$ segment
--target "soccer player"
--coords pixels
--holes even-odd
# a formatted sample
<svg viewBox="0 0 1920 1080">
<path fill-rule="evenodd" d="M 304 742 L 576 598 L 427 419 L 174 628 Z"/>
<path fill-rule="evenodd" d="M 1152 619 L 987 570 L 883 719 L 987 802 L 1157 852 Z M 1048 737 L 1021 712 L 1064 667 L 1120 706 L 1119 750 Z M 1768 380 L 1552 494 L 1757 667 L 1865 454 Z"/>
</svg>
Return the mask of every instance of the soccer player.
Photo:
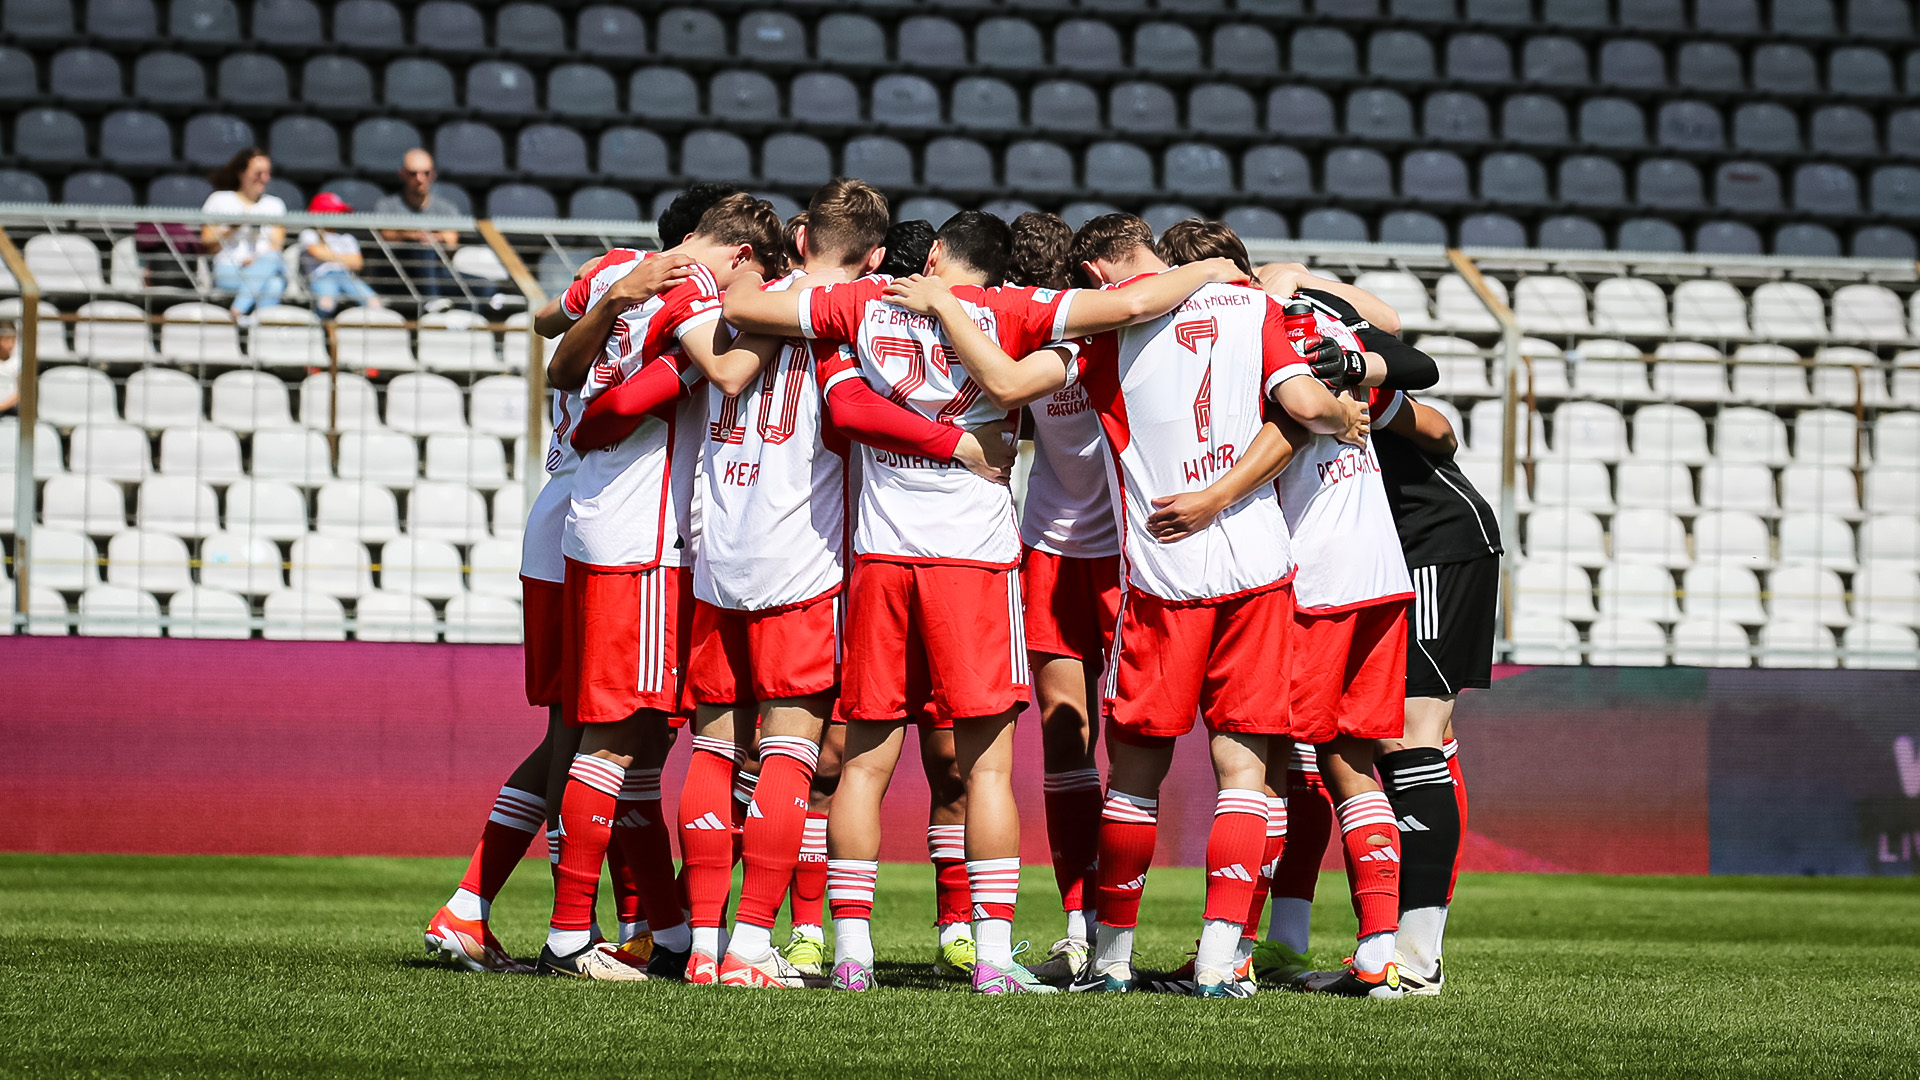
<svg viewBox="0 0 1920 1080">
<path fill-rule="evenodd" d="M 842 705 L 850 721 L 846 766 L 829 823 L 829 897 L 836 922 L 834 986 L 855 991 L 874 986 L 869 922 L 879 843 L 880 804 L 901 750 L 906 718 L 923 705 L 952 720 L 959 766 L 968 794 L 965 846 L 977 952 L 972 985 L 981 993 L 1050 992 L 1012 959 L 1011 927 L 1018 882 L 1018 820 L 1011 787 L 1012 724 L 1025 693 L 1017 564 L 1019 544 L 1007 487 L 924 458 L 866 450 L 849 598 L 849 645 L 843 670 Z M 938 321 L 892 306 L 881 295 L 887 283 L 869 277 L 849 284 L 803 289 L 794 297 L 751 289 L 728 290 L 725 317 L 743 330 L 856 343 L 858 367 L 845 372 L 945 423 L 968 424 L 1004 419 L 1009 406 L 991 399 L 952 362 L 952 343 Z M 952 283 L 968 315 L 990 327 L 993 341 L 1022 355 L 1075 332 L 1077 320 L 1095 330 L 1174 305 L 1218 267 L 1199 268 L 1183 277 L 1087 305 L 1090 320 L 1068 306 L 1059 292 L 999 288 L 1009 260 L 1010 236 L 1004 221 L 969 210 L 941 226 L 927 268 Z"/>
<path fill-rule="evenodd" d="M 1317 429 L 1356 439 L 1367 421 L 1363 405 L 1339 401 L 1319 383 L 1285 337 L 1278 310 L 1264 294 L 1243 286 L 1212 283 L 1161 309 L 1164 314 L 1082 343 L 1077 355 L 1055 350 L 1017 360 L 971 327 L 966 311 L 925 281 L 893 285 L 888 295 L 941 318 L 970 374 L 998 404 L 1035 400 L 1083 378 L 1110 447 L 1126 580 L 1105 690 L 1112 768 L 1098 851 L 1099 921 L 1093 959 L 1068 987 L 1078 991 L 1124 991 L 1132 987 L 1132 937 L 1155 837 L 1158 791 L 1171 760 L 1173 740 L 1205 716 L 1220 790 L 1208 851 L 1208 902 L 1196 965 L 1197 993 L 1210 997 L 1244 994 L 1234 961 L 1269 820 L 1264 781 L 1267 736 L 1291 731 L 1287 708 L 1272 702 L 1272 673 L 1286 670 L 1292 569 L 1283 517 L 1271 488 L 1255 493 L 1185 540 L 1163 545 L 1144 526 L 1159 497 L 1196 488 L 1234 462 L 1262 430 L 1263 401 L 1271 398 Z M 1222 278 L 1245 280 L 1245 270 L 1221 259 L 1172 270 L 1153 253 L 1151 231 L 1141 219 L 1119 213 L 1093 219 L 1074 237 L 1070 261 L 1092 284 L 1121 288 L 1070 294 L 1072 312 L 1093 307 L 1089 300 L 1176 281 L 1195 268 L 1220 266 Z"/>
<path fill-rule="evenodd" d="M 679 707 L 691 609 L 688 536 L 696 452 L 706 421 L 706 396 L 685 396 L 667 419 L 610 413 L 611 434 L 580 425 L 572 440 L 581 454 L 562 546 L 567 559 L 567 665 L 562 687 L 567 721 L 583 728 L 561 805 L 561 847 L 552 927 L 538 967 L 543 972 L 622 981 L 642 976 L 628 965 L 603 961 L 589 946 L 592 897 L 629 767 L 657 768 L 672 740 L 667 723 Z M 779 345 L 771 339 L 737 341 L 719 318 L 719 291 L 735 279 L 784 265 L 781 223 L 768 203 L 734 194 L 706 211 L 694 233 L 672 251 L 700 264 L 688 279 L 661 296 L 640 302 L 624 284 L 636 263 L 603 266 L 591 280 L 592 305 L 563 338 L 548 371 L 556 386 L 566 386 L 567 365 L 581 352 L 602 354 L 589 366 L 581 394 L 591 407 L 602 394 L 616 401 L 651 386 L 663 371 L 674 381 L 694 382 L 703 375 L 728 392 L 741 390 Z M 692 940 L 684 920 L 650 902 L 647 913 L 655 947 L 647 973 L 683 978 Z M 648 852 L 629 848 L 626 855 L 637 868 L 649 865 Z"/>
</svg>

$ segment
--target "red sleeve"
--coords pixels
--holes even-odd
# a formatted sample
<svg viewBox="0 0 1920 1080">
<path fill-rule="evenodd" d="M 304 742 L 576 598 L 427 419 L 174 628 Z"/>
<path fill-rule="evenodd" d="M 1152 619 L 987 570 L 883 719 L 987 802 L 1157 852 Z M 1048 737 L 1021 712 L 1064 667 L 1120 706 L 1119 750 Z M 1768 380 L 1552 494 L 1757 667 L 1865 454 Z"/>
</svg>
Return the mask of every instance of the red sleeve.
<svg viewBox="0 0 1920 1080">
<path fill-rule="evenodd" d="M 1016 361 L 1058 339 L 1064 329 L 1061 323 L 1062 306 L 1071 292 L 1025 287 L 1003 287 L 994 290 L 996 314 L 1000 332 L 1000 347 Z"/>
<path fill-rule="evenodd" d="M 914 411 L 895 404 L 878 394 L 861 377 L 836 381 L 826 395 L 830 420 L 847 438 L 887 451 L 918 456 L 940 461 L 950 461 L 962 433 L 962 429 L 934 421 Z"/>
<path fill-rule="evenodd" d="M 800 310 L 802 337 L 834 341 L 855 341 L 869 302 L 879 300 L 886 281 L 868 276 L 851 282 L 804 288 Z"/>
<path fill-rule="evenodd" d="M 603 268 L 645 257 L 643 253 L 630 249 L 612 249 L 585 265 L 582 273 L 571 283 L 562 298 L 561 309 L 568 317 L 577 320 L 585 314 L 591 297 L 593 279 Z"/>
<path fill-rule="evenodd" d="M 849 346 L 815 343 L 812 350 L 814 359 L 816 381 L 819 389 L 823 395 L 829 392 L 836 383 L 846 378 L 862 378 L 857 357 Z"/>
<path fill-rule="evenodd" d="M 649 414 L 662 407 L 675 403 L 685 387 L 676 354 L 659 358 L 647 363 L 625 381 L 595 397 L 586 409 L 570 440 L 576 451 L 583 453 L 617 444 L 632 434 Z"/>
<path fill-rule="evenodd" d="M 1277 383 L 1298 374 L 1311 374 L 1311 370 L 1286 333 L 1283 307 L 1270 299 L 1265 310 L 1262 331 L 1262 393 L 1270 393 Z"/>
</svg>

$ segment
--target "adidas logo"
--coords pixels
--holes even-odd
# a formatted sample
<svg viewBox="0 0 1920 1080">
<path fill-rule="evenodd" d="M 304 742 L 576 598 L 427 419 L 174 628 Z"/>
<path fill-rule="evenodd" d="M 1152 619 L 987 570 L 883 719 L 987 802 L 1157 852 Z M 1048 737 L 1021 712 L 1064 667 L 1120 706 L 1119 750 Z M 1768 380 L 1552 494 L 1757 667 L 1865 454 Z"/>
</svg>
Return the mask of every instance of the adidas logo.
<svg viewBox="0 0 1920 1080">
<path fill-rule="evenodd" d="M 755 800 L 749 800 L 746 816 L 748 818 L 757 818 L 764 819 L 764 816 L 760 810 Z"/>
<path fill-rule="evenodd" d="M 1410 814 L 1396 821 L 1398 826 L 1402 831 L 1431 831 L 1429 827 L 1420 822 L 1417 818 Z"/>
<path fill-rule="evenodd" d="M 1281 857 L 1277 857 L 1262 867 L 1262 876 L 1271 879 L 1277 874 L 1277 869 L 1281 862 Z"/>
<path fill-rule="evenodd" d="M 1146 875 L 1144 873 L 1134 879 L 1119 886 L 1120 889 L 1132 891 L 1143 890 L 1146 879 Z"/>
<path fill-rule="evenodd" d="M 720 820 L 714 812 L 708 812 L 701 817 L 684 825 L 685 829 L 705 831 L 713 831 L 730 830 L 732 826 Z"/>
<path fill-rule="evenodd" d="M 1247 882 L 1252 882 L 1254 879 L 1244 865 L 1236 863 L 1210 872 L 1208 877 Z"/>
<path fill-rule="evenodd" d="M 1381 848 L 1359 857 L 1357 861 L 1362 862 L 1372 861 L 1398 863 L 1400 859 L 1398 852 L 1392 848 Z"/>
<path fill-rule="evenodd" d="M 616 827 L 633 828 L 645 828 L 652 822 L 635 808 L 615 821 Z"/>
</svg>

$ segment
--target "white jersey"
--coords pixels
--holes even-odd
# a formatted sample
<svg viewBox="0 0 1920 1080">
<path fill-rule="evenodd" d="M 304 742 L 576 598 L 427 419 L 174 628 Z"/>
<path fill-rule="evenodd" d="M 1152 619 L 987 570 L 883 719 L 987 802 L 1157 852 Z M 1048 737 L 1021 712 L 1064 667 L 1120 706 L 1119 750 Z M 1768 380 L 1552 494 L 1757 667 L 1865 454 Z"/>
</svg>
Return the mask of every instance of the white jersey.
<svg viewBox="0 0 1920 1080">
<path fill-rule="evenodd" d="M 1072 558 L 1096 558 L 1119 554 L 1120 538 L 1107 477 L 1107 449 L 1098 414 L 1079 380 L 1073 377 L 1064 388 L 1030 405 L 1034 426 L 1035 454 L 1027 485 L 1021 530 L 1023 544 L 1038 550 Z"/>
<path fill-rule="evenodd" d="M 599 569 L 640 569 L 687 565 L 692 557 L 691 508 L 701 437 L 706 419 L 707 395 L 698 392 L 680 401 L 671 424 L 650 415 L 622 442 L 583 455 L 576 470 L 562 549 L 567 557 Z M 666 292 L 621 314 L 615 321 L 604 355 L 591 366 L 580 396 L 587 403 L 627 379 L 652 359 L 664 357 L 686 369 L 683 377 L 693 382 L 699 374 L 684 358 L 679 339 L 720 319 L 720 295 L 711 274 L 697 264 L 692 275 Z M 630 261 L 601 268 L 592 278 L 589 307 L 638 264 Z"/>
<path fill-rule="evenodd" d="M 858 555 L 920 563 L 934 562 L 1011 569 L 1020 558 L 1020 537 L 1009 487 L 985 479 L 956 464 L 861 446 L 863 468 L 855 546 Z M 822 393 L 843 378 L 864 376 L 876 391 L 937 421 L 965 428 L 1010 418 L 986 400 L 955 358 L 939 321 L 882 301 L 885 278 L 869 277 L 851 283 L 805 288 L 798 308 L 805 337 L 854 344 L 859 367 L 823 372 Z M 1071 294 L 1026 288 L 961 286 L 951 290 L 978 325 L 1010 355 L 1023 356 L 1061 337 Z"/>
<path fill-rule="evenodd" d="M 548 479 L 531 506 L 523 537 L 523 547 L 520 573 L 523 577 L 552 582 L 564 582 L 563 538 L 566 518 L 571 506 L 572 476 L 580 461 L 569 440 L 584 408 L 578 393 L 553 390 L 548 394 L 552 430 L 544 463 Z"/>
<path fill-rule="evenodd" d="M 1370 437 L 1364 446 L 1354 446 L 1327 435 L 1315 435 L 1295 453 L 1277 481 L 1298 568 L 1294 584 L 1297 607 L 1311 614 L 1330 614 L 1359 607 L 1412 597 L 1412 587 L 1393 514 Z M 1368 404 L 1374 426 L 1385 425 L 1406 401 L 1401 392 L 1372 389 Z M 1350 329 L 1321 314 L 1318 331 L 1349 349 L 1362 348 Z"/>
<path fill-rule="evenodd" d="M 1269 589 L 1285 583 L 1294 569 L 1286 524 L 1275 489 L 1268 485 L 1219 514 L 1205 530 L 1169 545 L 1156 540 L 1145 528 L 1155 498 L 1202 490 L 1239 460 L 1262 427 L 1265 399 L 1280 382 L 1312 373 L 1285 336 L 1280 307 L 1260 291 L 1241 286 L 1210 283 L 1166 316 L 1089 339 L 1082 348 L 1082 377 L 1107 434 L 1115 511 L 1120 526 L 1127 586 L 1175 603 L 1217 601 Z"/>
<path fill-rule="evenodd" d="M 837 592 L 844 582 L 847 516 L 844 441 L 827 430 L 815 362 L 816 350 L 836 351 L 831 344 L 789 339 L 750 387 L 731 398 L 708 386 L 709 421 L 703 442 L 703 536 L 694 576 L 694 593 L 700 600 L 724 608 L 759 611 L 795 605 Z M 801 275 L 796 272 L 765 286 L 770 291 L 787 290 Z"/>
</svg>

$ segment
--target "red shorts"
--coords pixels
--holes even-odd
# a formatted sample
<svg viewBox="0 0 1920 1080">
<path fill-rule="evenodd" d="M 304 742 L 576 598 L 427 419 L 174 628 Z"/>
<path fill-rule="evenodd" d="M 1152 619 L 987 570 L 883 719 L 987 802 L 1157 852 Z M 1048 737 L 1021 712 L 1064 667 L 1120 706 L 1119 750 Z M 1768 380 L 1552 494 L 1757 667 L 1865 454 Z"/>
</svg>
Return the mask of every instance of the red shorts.
<svg viewBox="0 0 1920 1080">
<path fill-rule="evenodd" d="M 830 692 L 838 682 L 840 599 L 837 593 L 801 605 L 765 611 L 728 610 L 696 599 L 692 622 L 692 641 L 687 679 L 687 697 L 691 705 L 723 705 L 816 695 Z"/>
<path fill-rule="evenodd" d="M 1018 572 L 977 567 L 858 559 L 852 571 L 848 590 L 846 650 L 842 676 L 843 711 L 850 720 L 873 721 L 901 719 L 929 711 L 937 721 L 998 715 L 1024 702 L 1029 692 Z"/>
<path fill-rule="evenodd" d="M 565 596 L 563 584 L 522 576 L 523 594 L 523 647 L 525 662 L 526 696 L 529 706 L 546 707 L 562 704 L 562 693 Z"/>
<path fill-rule="evenodd" d="M 643 709 L 678 714 L 690 636 L 684 625 L 693 610 L 691 570 L 679 567 L 659 567 L 643 571 L 600 571 L 569 559 L 566 566 L 565 677 L 562 684 L 565 719 L 568 724 L 616 723 Z"/>
<path fill-rule="evenodd" d="M 1024 623 L 1028 652 L 1100 663 L 1111 645 L 1119 610 L 1121 585 L 1118 555 L 1090 558 L 1069 557 L 1029 548 L 1024 551 L 1021 569 L 1021 585 L 1025 598 Z"/>
<path fill-rule="evenodd" d="M 1197 712 L 1211 731 L 1285 735 L 1293 732 L 1285 691 L 1293 628 L 1292 587 L 1288 585 L 1210 604 L 1175 604 L 1135 589 L 1125 593 L 1104 689 L 1104 712 L 1114 723 L 1116 737 L 1166 738 L 1192 731 Z"/>
<path fill-rule="evenodd" d="M 1291 696 L 1297 736 L 1304 743 L 1323 744 L 1342 734 L 1367 739 L 1400 738 L 1404 732 L 1404 715 L 1408 600 L 1401 599 L 1326 614 L 1296 613 Z"/>
</svg>

